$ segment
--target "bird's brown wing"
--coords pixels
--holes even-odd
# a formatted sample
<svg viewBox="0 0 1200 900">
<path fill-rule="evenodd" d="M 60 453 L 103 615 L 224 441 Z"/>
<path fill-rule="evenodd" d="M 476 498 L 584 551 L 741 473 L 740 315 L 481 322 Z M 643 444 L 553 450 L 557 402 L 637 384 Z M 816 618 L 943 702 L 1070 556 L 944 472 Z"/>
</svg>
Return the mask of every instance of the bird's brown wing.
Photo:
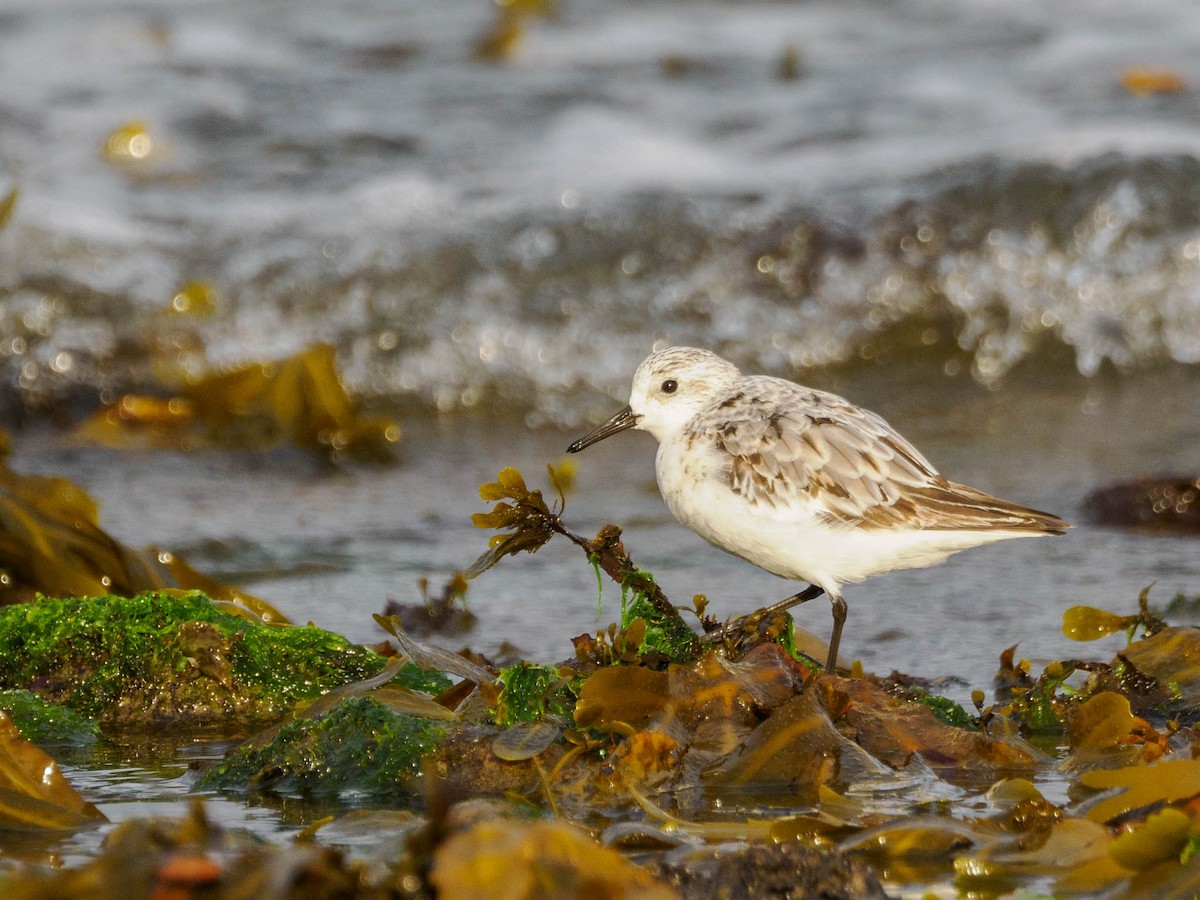
<svg viewBox="0 0 1200 900">
<path fill-rule="evenodd" d="M 830 524 L 876 529 L 898 528 L 1007 530 L 1058 533 L 1070 526 L 1057 517 L 1020 506 L 945 479 L 912 445 L 876 414 L 859 408 L 838 397 L 772 379 L 759 393 L 748 389 L 734 406 L 713 408 L 705 417 L 704 430 L 720 452 L 728 455 L 727 475 L 731 489 L 755 506 L 779 511 L 800 504 L 813 504 Z"/>
</svg>

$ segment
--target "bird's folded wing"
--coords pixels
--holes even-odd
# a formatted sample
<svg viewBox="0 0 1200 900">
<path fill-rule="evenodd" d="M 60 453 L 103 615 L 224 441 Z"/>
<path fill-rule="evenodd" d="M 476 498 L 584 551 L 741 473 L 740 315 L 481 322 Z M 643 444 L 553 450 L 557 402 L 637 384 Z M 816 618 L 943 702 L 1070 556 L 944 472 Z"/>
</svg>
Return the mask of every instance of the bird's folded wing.
<svg viewBox="0 0 1200 900">
<path fill-rule="evenodd" d="M 728 455 L 729 487 L 764 512 L 807 506 L 828 523 L 865 528 L 999 529 L 1053 531 L 1067 527 L 1061 520 L 948 481 L 905 439 L 878 416 L 832 395 L 807 390 L 798 404 L 796 397 L 764 399 L 740 405 L 736 417 L 713 419 L 710 430 L 717 449 Z"/>
</svg>

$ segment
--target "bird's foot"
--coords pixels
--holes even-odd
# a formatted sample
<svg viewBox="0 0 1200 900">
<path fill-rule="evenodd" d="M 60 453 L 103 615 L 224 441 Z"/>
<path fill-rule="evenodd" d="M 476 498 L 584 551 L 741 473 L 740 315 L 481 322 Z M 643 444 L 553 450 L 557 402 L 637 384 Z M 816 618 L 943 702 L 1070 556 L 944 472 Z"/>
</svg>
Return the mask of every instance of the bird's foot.
<svg viewBox="0 0 1200 900">
<path fill-rule="evenodd" d="M 720 623 L 711 620 L 705 623 L 706 633 L 699 638 L 702 643 L 708 645 L 723 645 L 727 651 L 732 651 L 739 655 L 760 644 L 775 642 L 786 633 L 791 623 L 791 618 L 785 611 L 766 608 Z"/>
</svg>

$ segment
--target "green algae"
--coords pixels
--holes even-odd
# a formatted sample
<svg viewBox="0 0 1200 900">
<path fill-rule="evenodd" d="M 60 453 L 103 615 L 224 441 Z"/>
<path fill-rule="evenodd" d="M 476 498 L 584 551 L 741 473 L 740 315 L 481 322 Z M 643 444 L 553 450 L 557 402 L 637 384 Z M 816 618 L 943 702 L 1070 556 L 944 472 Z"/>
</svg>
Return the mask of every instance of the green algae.
<svg viewBox="0 0 1200 900">
<path fill-rule="evenodd" d="M 1033 688 L 1018 700 L 1011 703 L 1012 710 L 1017 716 L 1025 733 L 1032 734 L 1057 734 L 1065 731 L 1064 720 L 1065 712 L 1062 708 L 1059 690 L 1066 687 L 1063 683 L 1075 672 L 1075 664 L 1069 662 L 1053 662 L 1047 667 Z"/>
<path fill-rule="evenodd" d="M 968 713 L 956 702 L 946 697 L 929 693 L 919 690 L 910 691 L 910 699 L 929 707 L 937 720 L 943 724 L 962 729 L 974 731 L 978 730 Z"/>
<path fill-rule="evenodd" d="M 502 670 L 499 677 L 502 687 L 494 711 L 495 722 L 504 728 L 518 723 L 540 721 L 549 715 L 571 720 L 582 679 L 572 679 L 552 666 L 539 666 L 526 663 L 519 663 Z"/>
<path fill-rule="evenodd" d="M 444 723 L 398 713 L 370 697 L 350 697 L 317 719 L 298 719 L 284 726 L 267 745 L 257 748 L 247 744 L 233 750 L 224 761 L 201 776 L 199 788 L 240 791 L 263 790 L 307 796 L 359 792 L 375 795 L 412 792 L 414 778 L 420 774 L 422 760 L 442 742 L 446 731 Z"/>
<path fill-rule="evenodd" d="M 69 708 L 49 703 L 28 690 L 2 690 L 0 694 L 0 709 L 7 711 L 23 737 L 39 745 L 56 744 L 84 745 L 93 742 L 99 735 L 98 723 Z"/>
<path fill-rule="evenodd" d="M 334 633 L 314 627 L 271 627 L 226 613 L 200 592 L 149 592 L 130 598 L 45 599 L 0 609 L 0 689 L 28 690 L 106 724 L 195 726 L 255 721 L 275 717 L 327 689 L 371 676 L 384 668 L 385 658 Z M 440 690 L 448 683 L 442 678 L 410 673 L 402 680 L 407 686 Z"/>
<path fill-rule="evenodd" d="M 796 628 L 794 620 L 789 613 L 785 613 L 787 625 L 780 632 L 775 641 L 791 658 L 805 667 L 811 672 L 816 673 L 824 671 L 824 663 L 813 658 L 801 650 L 796 641 Z"/>
<path fill-rule="evenodd" d="M 695 633 L 678 614 L 666 615 L 649 596 L 650 589 L 658 589 L 652 576 L 643 570 L 637 570 L 634 577 L 629 578 L 622 586 L 622 628 L 627 627 L 633 621 L 640 618 L 646 622 L 646 628 L 640 649 L 643 655 L 658 654 L 668 662 L 687 663 L 698 657 L 701 645 Z M 626 600 L 626 591 L 632 592 L 632 597 Z"/>
</svg>

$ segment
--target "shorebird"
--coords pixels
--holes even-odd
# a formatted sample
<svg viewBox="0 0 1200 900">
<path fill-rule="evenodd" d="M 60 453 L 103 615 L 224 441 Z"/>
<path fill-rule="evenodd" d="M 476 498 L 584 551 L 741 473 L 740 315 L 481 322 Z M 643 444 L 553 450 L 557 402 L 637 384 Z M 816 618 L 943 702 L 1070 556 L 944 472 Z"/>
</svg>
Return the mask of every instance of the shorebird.
<svg viewBox="0 0 1200 900">
<path fill-rule="evenodd" d="M 567 448 L 572 454 L 631 427 L 647 431 L 657 439 L 656 474 L 661 495 L 675 518 L 714 545 L 781 577 L 809 582 L 811 587 L 767 608 L 771 611 L 786 609 L 825 593 L 831 600 L 834 621 L 825 670 L 834 671 L 847 610 L 841 586 L 894 570 L 935 565 L 958 551 L 1007 539 L 1063 534 L 1070 525 L 1057 516 L 1009 502 L 945 478 L 883 418 L 836 395 L 773 377 L 743 375 L 733 364 L 706 350 L 677 346 L 652 353 L 635 371 L 629 405 Z"/>
</svg>

